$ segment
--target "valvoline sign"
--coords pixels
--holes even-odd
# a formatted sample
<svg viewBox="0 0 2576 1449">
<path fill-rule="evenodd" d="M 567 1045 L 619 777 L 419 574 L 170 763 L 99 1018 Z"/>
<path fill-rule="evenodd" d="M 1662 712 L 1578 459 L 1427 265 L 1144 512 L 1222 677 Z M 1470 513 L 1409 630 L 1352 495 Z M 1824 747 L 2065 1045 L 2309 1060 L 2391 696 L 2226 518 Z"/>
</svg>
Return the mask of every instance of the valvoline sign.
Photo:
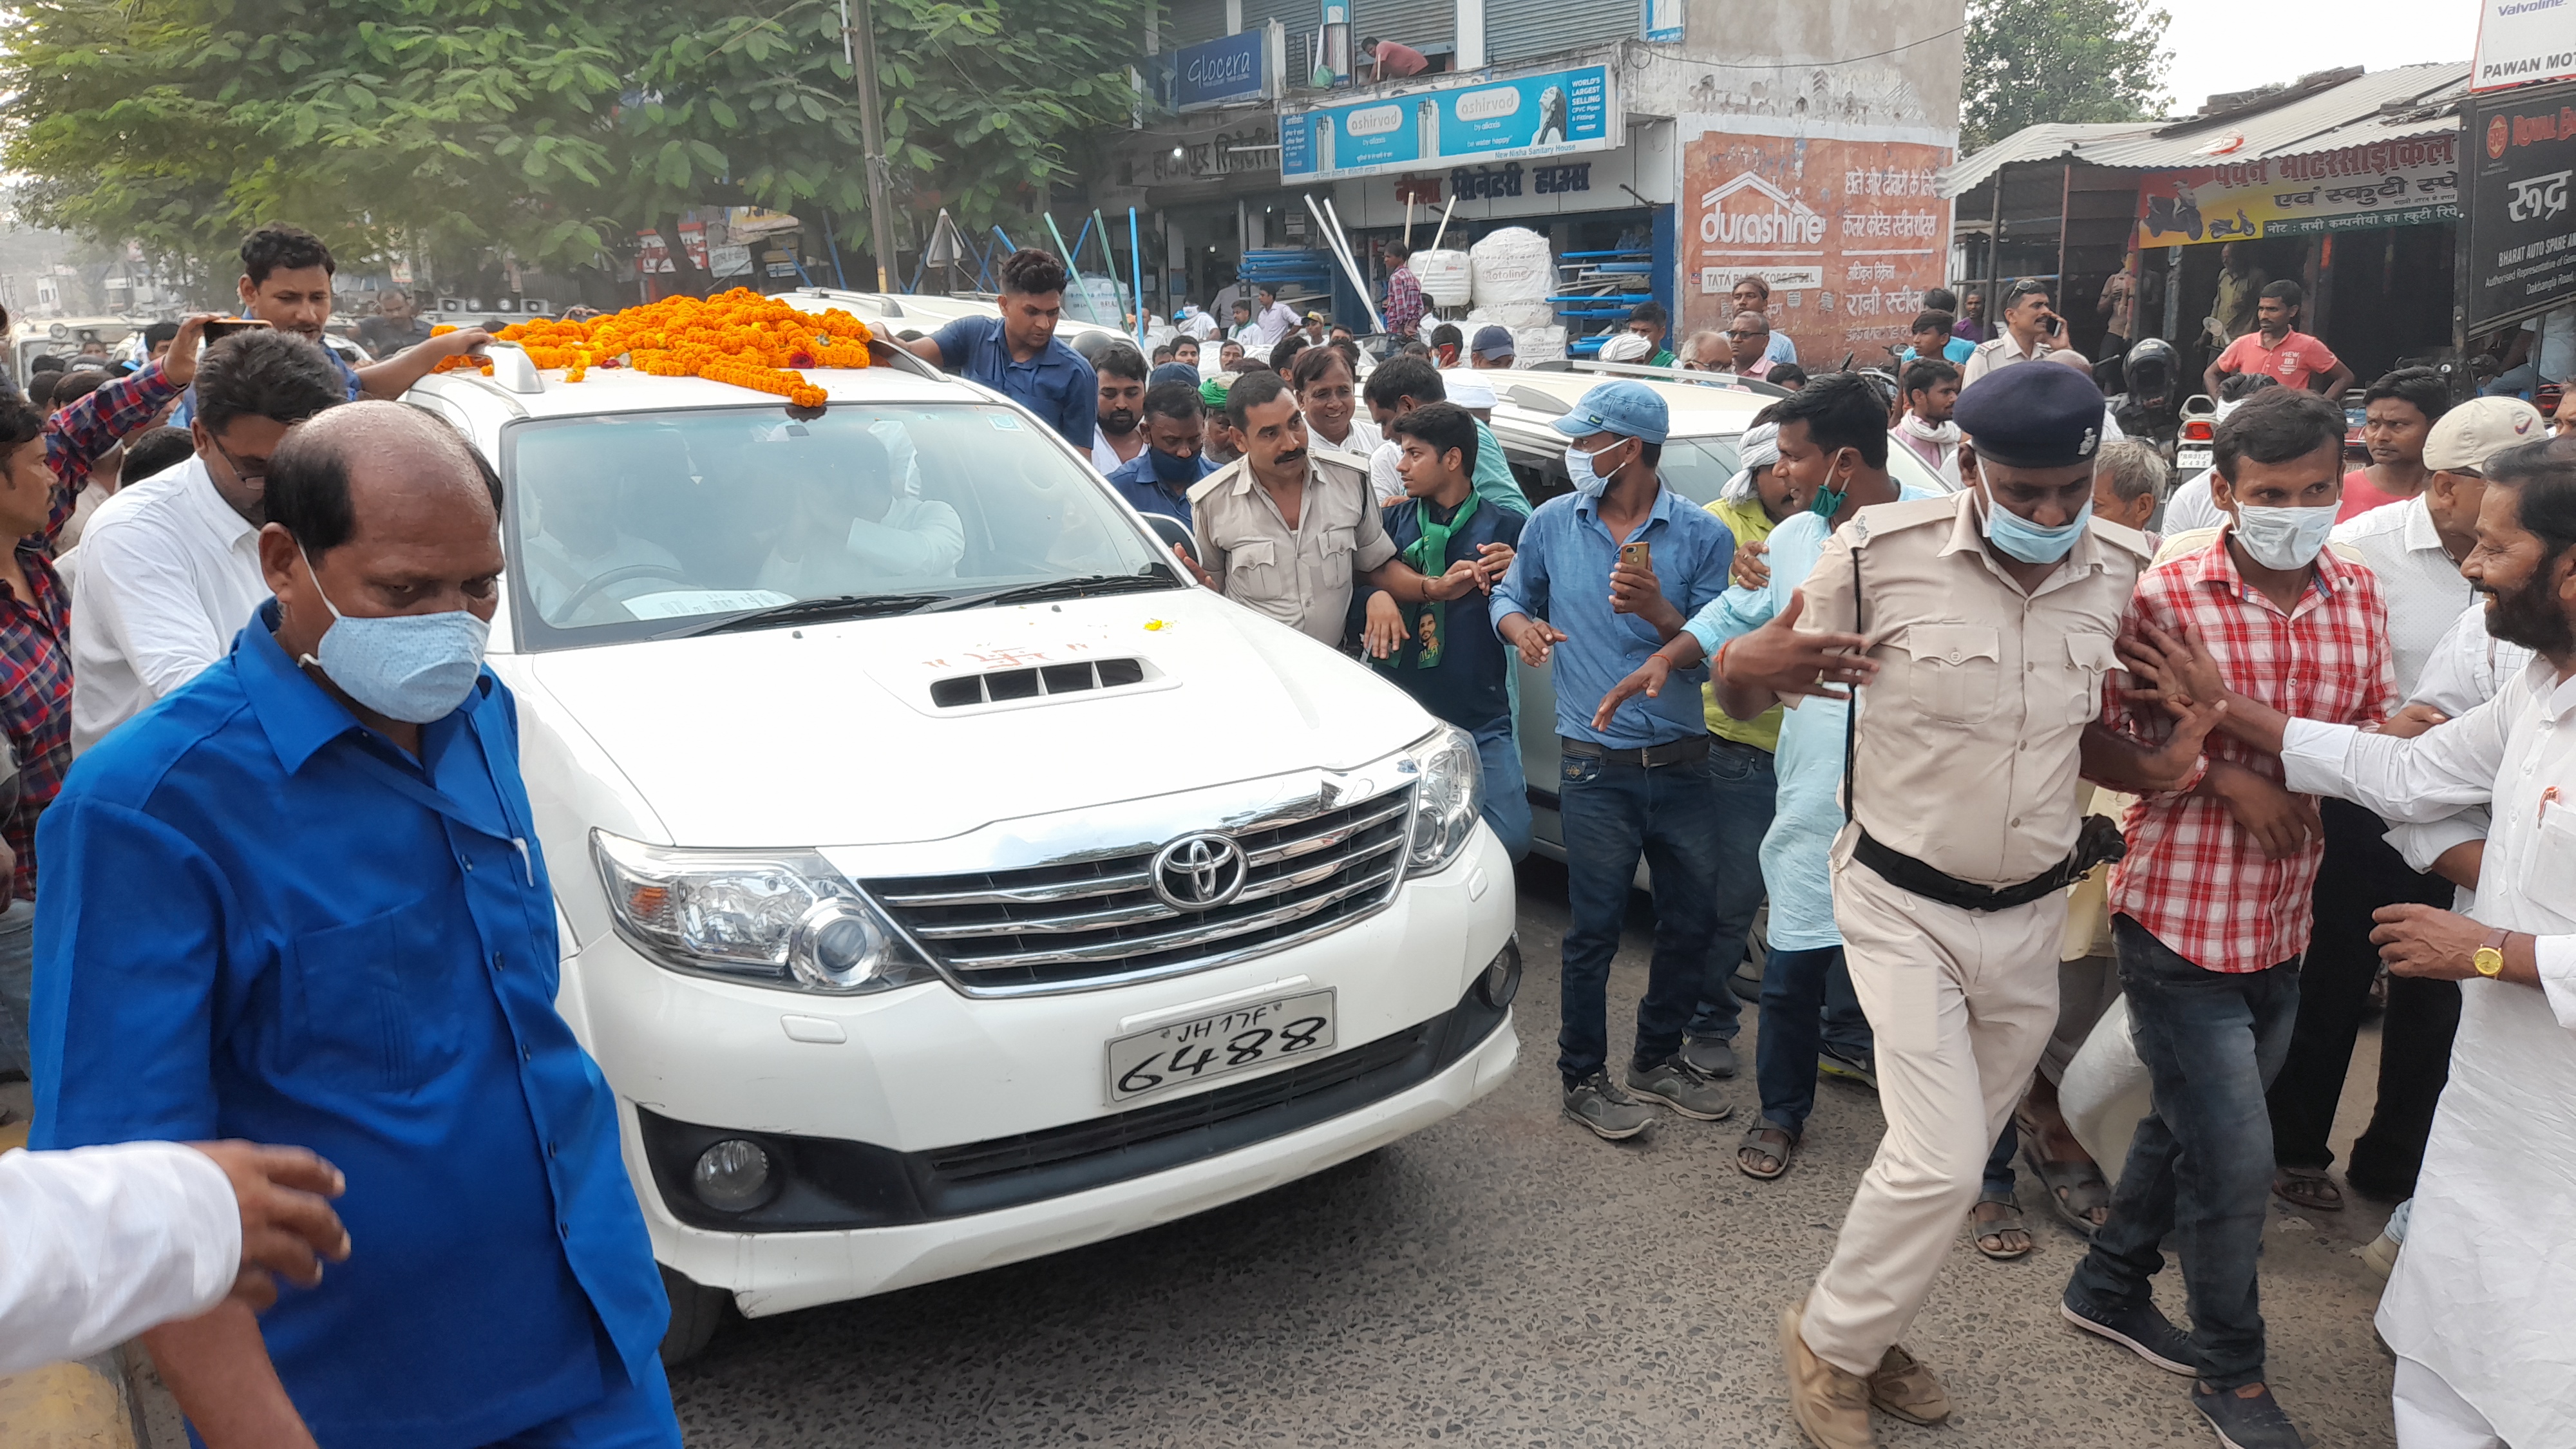
<svg viewBox="0 0 2576 1449">
<path fill-rule="evenodd" d="M 1174 109 L 1185 110 L 1237 101 L 1256 100 L 1266 94 L 1265 57 L 1267 30 L 1255 29 L 1217 40 L 1182 48 L 1175 54 Z"/>
</svg>

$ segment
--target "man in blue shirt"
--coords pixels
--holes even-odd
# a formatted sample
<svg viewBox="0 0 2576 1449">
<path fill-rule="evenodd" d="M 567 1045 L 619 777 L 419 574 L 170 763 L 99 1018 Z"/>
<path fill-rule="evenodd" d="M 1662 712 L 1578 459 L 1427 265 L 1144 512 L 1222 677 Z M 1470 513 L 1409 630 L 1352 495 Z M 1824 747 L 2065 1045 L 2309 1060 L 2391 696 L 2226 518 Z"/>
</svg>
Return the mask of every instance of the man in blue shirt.
<svg viewBox="0 0 2576 1449">
<path fill-rule="evenodd" d="M 1055 338 L 1068 274 L 1053 256 L 1034 249 L 1021 249 L 1003 261 L 1000 278 L 1000 318 L 961 316 L 929 336 L 899 343 L 949 372 L 998 391 L 1023 405 L 1087 455 L 1097 435 L 1097 381 L 1093 368 L 1074 350 Z"/>
<path fill-rule="evenodd" d="M 301 426 L 271 459 L 259 559 L 274 594 L 221 660 L 84 756 L 40 826 L 47 867 L 38 931 L 36 1147 L 228 1137 L 305 1144 L 343 1168 L 354 1256 L 313 1290 L 288 1292 L 262 1322 L 237 1305 L 145 1335 L 159 1368 L 208 1449 L 337 1444 L 406 1449 L 585 1444 L 678 1449 L 679 1435 L 657 1355 L 668 1311 L 640 1210 L 620 1158 L 616 1103 L 555 1006 L 559 959 L 553 898 L 520 773 L 513 697 L 479 662 L 500 570 L 497 478 L 449 428 L 400 404 L 361 401 Z"/>
<path fill-rule="evenodd" d="M 1470 732 L 1476 741 L 1484 784 L 1483 817 L 1516 862 L 1529 851 L 1532 819 L 1511 713 L 1506 652 L 1494 632 L 1484 595 L 1471 593 L 1454 608 L 1434 600 L 1406 608 L 1383 590 L 1371 589 L 1363 605 L 1363 624 L 1354 630 L 1382 670 L 1433 715 Z M 1413 409 L 1392 424 L 1407 499 L 1384 508 L 1386 535 L 1416 572 L 1436 578 L 1460 561 L 1476 563 L 1497 580 L 1509 568 L 1525 519 L 1487 504 L 1476 494 L 1471 481 L 1479 446 L 1475 419 L 1462 408 L 1444 401 Z"/>
<path fill-rule="evenodd" d="M 1650 1126 L 1653 1112 L 1620 1091 L 1607 1074 L 1606 982 L 1640 855 L 1651 866 L 1657 937 L 1626 1087 L 1698 1120 L 1722 1120 L 1732 1111 L 1717 1088 L 1691 1071 L 1678 1058 L 1684 1031 L 1707 981 L 1721 843 L 1709 739 L 1695 686 L 1621 704 L 1604 726 L 1594 722 L 1602 697 L 1727 588 L 1734 538 L 1723 522 L 1662 486 L 1656 470 L 1669 424 L 1664 398 L 1642 383 L 1622 379 L 1593 387 L 1553 426 L 1571 441 L 1565 462 L 1576 491 L 1542 503 L 1525 524 L 1515 564 L 1490 603 L 1497 633 L 1532 667 L 1550 667 L 1563 760 L 1558 789 L 1568 867 L 1571 919 L 1562 944 L 1560 1059 L 1566 1114 L 1605 1139 L 1630 1138 Z"/>
<path fill-rule="evenodd" d="M 1188 526 L 1193 520 L 1187 489 L 1216 469 L 1201 453 L 1206 418 L 1197 387 L 1176 381 L 1155 384 L 1145 395 L 1141 428 L 1146 438 L 1145 450 L 1107 475 L 1107 482 L 1141 512 L 1165 514 Z"/>
<path fill-rule="evenodd" d="M 1896 354 L 1899 362 L 1910 362 L 1919 357 L 1938 357 L 1960 367 L 1974 354 L 1975 344 L 1953 335 L 1954 316 L 1945 310 L 1927 309 L 1914 318 L 1910 330 L 1912 345 Z"/>
</svg>

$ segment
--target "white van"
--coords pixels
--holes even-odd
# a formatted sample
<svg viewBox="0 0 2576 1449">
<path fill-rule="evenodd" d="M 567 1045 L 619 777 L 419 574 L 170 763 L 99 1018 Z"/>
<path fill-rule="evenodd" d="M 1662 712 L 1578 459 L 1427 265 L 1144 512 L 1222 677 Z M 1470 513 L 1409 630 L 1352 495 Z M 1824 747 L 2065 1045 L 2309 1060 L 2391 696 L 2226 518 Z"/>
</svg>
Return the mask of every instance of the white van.
<svg viewBox="0 0 2576 1449">
<path fill-rule="evenodd" d="M 454 423 L 502 473 L 508 574 L 489 661 L 518 696 L 524 770 L 561 912 L 561 1008 L 617 1094 L 627 1159 L 675 1304 L 669 1358 L 703 1347 L 726 1303 L 768 1315 L 969 1272 L 1129 1232 L 1253 1194 L 1395 1141 L 1492 1091 L 1514 1064 L 1514 885 L 1509 860 L 1481 821 L 1474 745 L 1349 658 L 1187 582 L 1149 528 L 1040 422 L 996 394 L 914 364 L 807 373 L 832 399 L 818 414 L 724 383 L 597 368 L 576 385 L 499 345 L 495 373 L 432 376 L 408 398 Z"/>
</svg>

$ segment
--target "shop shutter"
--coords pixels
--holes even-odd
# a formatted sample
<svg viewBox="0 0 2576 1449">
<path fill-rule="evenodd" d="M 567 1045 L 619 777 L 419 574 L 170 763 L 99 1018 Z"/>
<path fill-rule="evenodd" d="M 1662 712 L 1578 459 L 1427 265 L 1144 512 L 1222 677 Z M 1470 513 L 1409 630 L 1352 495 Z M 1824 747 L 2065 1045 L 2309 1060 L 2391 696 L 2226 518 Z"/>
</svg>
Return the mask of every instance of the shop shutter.
<svg viewBox="0 0 2576 1449">
<path fill-rule="evenodd" d="M 1244 0 L 1243 15 L 1245 29 L 1254 29 L 1273 19 L 1279 20 L 1286 33 L 1286 78 L 1291 89 L 1303 86 L 1312 71 L 1311 45 L 1321 24 L 1321 0 Z"/>
<path fill-rule="evenodd" d="M 1159 42 L 1167 51 L 1219 38 L 1225 33 L 1226 0 L 1171 0 Z"/>
<path fill-rule="evenodd" d="M 1420 49 L 1455 43 L 1457 0 L 1354 0 L 1351 42 L 1355 50 L 1361 40 L 1372 35 Z"/>
<path fill-rule="evenodd" d="M 1489 63 L 1506 63 L 1638 37 L 1642 31 L 1643 0 L 1486 0 L 1486 55 Z"/>
</svg>

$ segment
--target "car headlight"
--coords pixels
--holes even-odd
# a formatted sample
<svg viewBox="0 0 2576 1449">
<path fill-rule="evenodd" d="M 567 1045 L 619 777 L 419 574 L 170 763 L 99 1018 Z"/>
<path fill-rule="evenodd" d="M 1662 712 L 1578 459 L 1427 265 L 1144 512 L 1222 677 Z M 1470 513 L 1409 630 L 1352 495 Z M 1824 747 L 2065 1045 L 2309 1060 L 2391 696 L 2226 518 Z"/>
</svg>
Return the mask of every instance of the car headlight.
<svg viewBox="0 0 2576 1449">
<path fill-rule="evenodd" d="M 621 934 L 664 965 L 790 989 L 839 994 L 879 991 L 930 977 L 930 970 L 854 886 L 817 853 L 683 849 L 652 845 L 593 830 L 593 856 Z"/>
<path fill-rule="evenodd" d="M 1483 786 L 1480 761 L 1472 735 L 1454 726 L 1444 726 L 1408 749 L 1399 768 L 1415 774 L 1414 802 L 1407 857 L 1408 873 L 1434 872 L 1455 858 L 1471 837 L 1481 814 Z"/>
</svg>

